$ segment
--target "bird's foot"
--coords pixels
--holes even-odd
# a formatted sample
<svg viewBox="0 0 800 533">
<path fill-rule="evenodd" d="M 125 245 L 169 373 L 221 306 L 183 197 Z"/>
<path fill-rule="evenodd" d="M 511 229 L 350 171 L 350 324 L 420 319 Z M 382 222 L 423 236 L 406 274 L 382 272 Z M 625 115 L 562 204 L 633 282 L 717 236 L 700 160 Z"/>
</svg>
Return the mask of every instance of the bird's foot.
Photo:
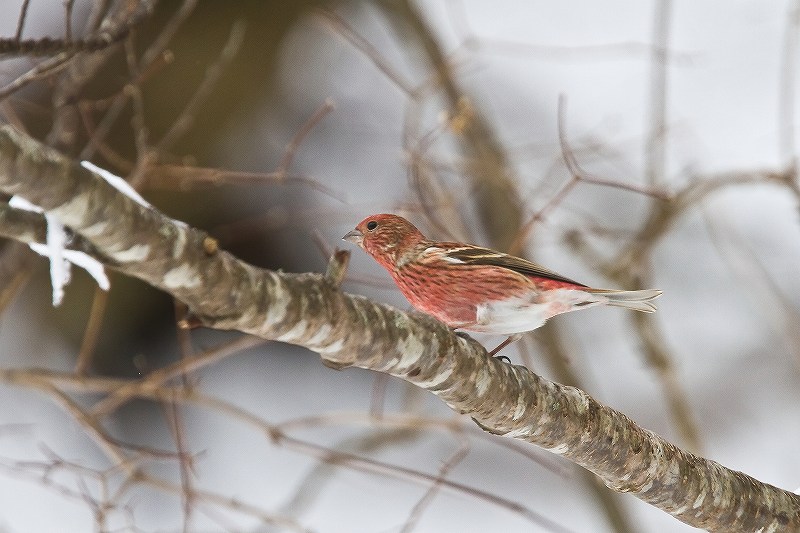
<svg viewBox="0 0 800 533">
<path fill-rule="evenodd" d="M 511 343 L 519 339 L 522 335 L 511 335 L 506 340 L 489 352 L 489 355 L 499 360 L 510 364 L 511 360 L 507 356 L 501 355 L 495 355 L 505 347 Z M 466 339 L 473 340 L 466 332 L 462 331 L 455 331 L 455 334 L 459 337 Z"/>
<path fill-rule="evenodd" d="M 522 334 L 513 334 L 508 337 L 499 345 L 489 352 L 489 356 L 494 356 L 499 359 L 503 360 L 504 359 L 510 362 L 508 358 L 504 356 L 496 356 L 497 353 L 510 344 L 518 340 L 522 337 Z"/>
</svg>

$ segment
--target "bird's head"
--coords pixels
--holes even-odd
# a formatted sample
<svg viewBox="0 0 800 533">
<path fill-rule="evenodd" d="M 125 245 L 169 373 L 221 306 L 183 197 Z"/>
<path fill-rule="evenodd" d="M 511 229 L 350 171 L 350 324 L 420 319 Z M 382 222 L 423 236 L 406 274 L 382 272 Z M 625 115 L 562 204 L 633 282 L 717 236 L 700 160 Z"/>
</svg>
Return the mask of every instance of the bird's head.
<svg viewBox="0 0 800 533">
<path fill-rule="evenodd" d="M 398 258 L 411 247 L 426 239 L 415 226 L 405 219 L 399 216 L 391 214 L 376 214 L 368 217 L 363 220 L 351 231 L 346 234 L 342 239 L 358 245 L 385 267 L 389 268 L 396 264 Z"/>
</svg>

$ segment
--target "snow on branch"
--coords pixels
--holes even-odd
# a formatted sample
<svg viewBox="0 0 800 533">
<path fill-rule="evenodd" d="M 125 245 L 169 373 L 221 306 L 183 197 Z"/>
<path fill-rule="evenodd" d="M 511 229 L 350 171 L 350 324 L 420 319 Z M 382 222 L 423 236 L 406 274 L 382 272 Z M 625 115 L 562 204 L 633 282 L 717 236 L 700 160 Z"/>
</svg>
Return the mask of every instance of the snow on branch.
<svg viewBox="0 0 800 533">
<path fill-rule="evenodd" d="M 100 288 L 107 291 L 111 286 L 102 263 L 96 259 L 82 251 L 67 248 L 70 243 L 70 237 L 65 228 L 54 215 L 46 213 L 39 207 L 19 196 L 14 195 L 8 202 L 9 207 L 43 215 L 46 222 L 46 234 L 45 243 L 34 241 L 28 242 L 29 247 L 36 253 L 49 259 L 53 306 L 59 306 L 63 300 L 65 287 L 71 280 L 71 265 L 74 264 L 86 270 L 95 280 Z"/>
</svg>

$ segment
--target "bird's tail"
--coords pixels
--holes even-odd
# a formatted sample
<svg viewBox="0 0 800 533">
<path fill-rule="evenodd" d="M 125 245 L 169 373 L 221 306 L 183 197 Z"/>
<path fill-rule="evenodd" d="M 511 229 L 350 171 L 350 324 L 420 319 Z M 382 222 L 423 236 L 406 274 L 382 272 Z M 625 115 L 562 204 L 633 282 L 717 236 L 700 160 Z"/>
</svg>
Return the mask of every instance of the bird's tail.
<svg viewBox="0 0 800 533">
<path fill-rule="evenodd" d="M 656 306 L 651 302 L 662 294 L 662 290 L 650 289 L 629 291 L 602 289 L 584 289 L 585 291 L 608 299 L 608 305 L 649 313 L 656 311 Z"/>
</svg>

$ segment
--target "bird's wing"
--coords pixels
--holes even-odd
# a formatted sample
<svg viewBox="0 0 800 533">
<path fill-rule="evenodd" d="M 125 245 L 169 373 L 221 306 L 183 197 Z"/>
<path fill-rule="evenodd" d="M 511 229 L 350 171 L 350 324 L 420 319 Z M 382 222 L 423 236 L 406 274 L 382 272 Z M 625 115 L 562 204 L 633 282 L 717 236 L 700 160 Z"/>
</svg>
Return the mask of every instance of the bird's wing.
<svg viewBox="0 0 800 533">
<path fill-rule="evenodd" d="M 440 243 L 436 246 L 443 251 L 445 260 L 457 261 L 465 264 L 476 265 L 497 266 L 509 269 L 524 275 L 554 280 L 579 286 L 586 287 L 586 285 L 570 279 L 530 261 L 493 250 L 475 246 L 466 246 L 453 243 Z"/>
</svg>

